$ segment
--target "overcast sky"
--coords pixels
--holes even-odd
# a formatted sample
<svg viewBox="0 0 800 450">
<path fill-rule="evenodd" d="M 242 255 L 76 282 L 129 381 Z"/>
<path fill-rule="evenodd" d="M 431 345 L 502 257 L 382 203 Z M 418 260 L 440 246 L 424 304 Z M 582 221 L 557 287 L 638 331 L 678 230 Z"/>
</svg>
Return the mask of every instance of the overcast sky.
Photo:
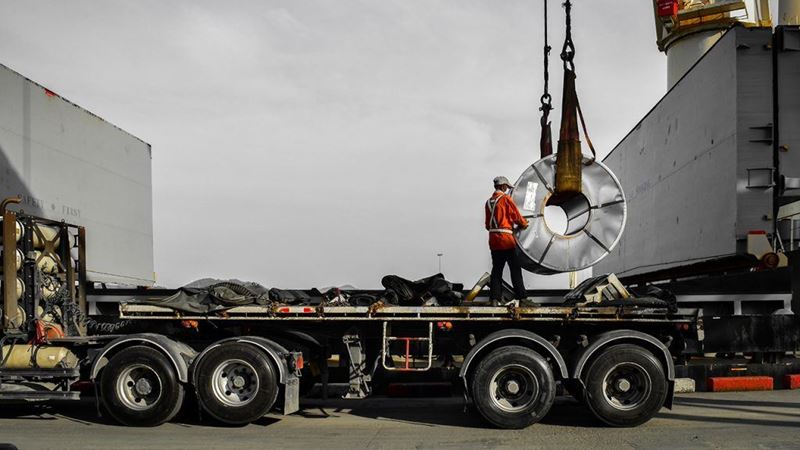
<svg viewBox="0 0 800 450">
<path fill-rule="evenodd" d="M 542 87 L 542 1 L 536 0 L 99 1 L 0 1 L 0 62 L 152 144 L 155 262 L 159 285 L 175 286 L 205 276 L 242 278 L 286 288 L 349 284 L 378 288 L 382 276 L 391 272 L 414 279 L 436 272 L 439 251 L 446 277 L 469 285 L 489 267 L 487 236 L 483 226 L 483 203 L 492 192 L 491 178 L 503 174 L 513 180 L 538 157 L 538 101 Z M 579 93 L 591 136 L 601 156 L 608 152 L 664 94 L 666 83 L 666 57 L 657 51 L 651 2 L 639 0 L 575 0 L 573 23 Z M 551 0 L 552 88 L 557 106 L 560 102 L 561 67 L 558 55 L 563 37 L 563 12 L 558 1 Z M 528 277 L 529 288 L 565 286 L 563 277 Z"/>
</svg>

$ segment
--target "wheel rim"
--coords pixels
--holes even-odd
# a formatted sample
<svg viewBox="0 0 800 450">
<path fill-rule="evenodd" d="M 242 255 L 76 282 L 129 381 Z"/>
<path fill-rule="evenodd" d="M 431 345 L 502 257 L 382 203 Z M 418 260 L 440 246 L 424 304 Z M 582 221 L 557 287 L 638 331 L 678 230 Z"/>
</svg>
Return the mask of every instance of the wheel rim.
<svg viewBox="0 0 800 450">
<path fill-rule="evenodd" d="M 224 361 L 217 366 L 212 375 L 212 393 L 217 400 L 226 405 L 237 407 L 245 405 L 249 403 L 253 400 L 259 389 L 259 380 L 258 375 L 254 367 L 247 362 L 239 359 L 233 359 Z"/>
<path fill-rule="evenodd" d="M 530 368 L 520 365 L 515 364 L 504 367 L 495 372 L 490 381 L 490 389 L 491 399 L 494 405 L 500 409 L 507 412 L 518 412 L 526 409 L 535 402 L 539 392 L 539 384 L 538 379 Z"/>
<path fill-rule="evenodd" d="M 648 372 L 641 365 L 631 362 L 623 362 L 612 367 L 606 374 L 603 380 L 603 394 L 607 403 L 616 409 L 621 410 L 631 410 L 637 408 L 647 401 L 650 396 L 652 389 L 652 381 Z"/>
<path fill-rule="evenodd" d="M 124 406 L 130 409 L 138 411 L 142 411 L 150 409 L 160 400 L 163 390 L 162 382 L 158 374 L 150 367 L 143 364 L 137 364 L 126 367 L 117 379 L 116 386 L 117 395 Z"/>
</svg>

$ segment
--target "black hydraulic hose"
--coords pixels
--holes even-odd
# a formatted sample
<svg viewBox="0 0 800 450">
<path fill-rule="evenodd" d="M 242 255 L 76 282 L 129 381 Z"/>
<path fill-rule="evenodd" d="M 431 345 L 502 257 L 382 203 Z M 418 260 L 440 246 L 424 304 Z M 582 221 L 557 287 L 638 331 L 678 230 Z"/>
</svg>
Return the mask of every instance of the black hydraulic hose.
<svg viewBox="0 0 800 450">
<path fill-rule="evenodd" d="M 45 307 L 45 313 L 49 313 L 57 316 L 62 325 L 66 326 L 64 322 L 64 315 L 72 317 L 75 323 L 86 327 L 97 332 L 108 334 L 112 334 L 131 324 L 131 320 L 120 320 L 113 322 L 100 322 L 86 315 L 72 299 L 67 290 L 67 285 L 61 285 L 55 290 L 56 292 L 52 299 L 46 302 Z M 62 309 L 60 314 L 55 310 L 56 305 Z M 39 279 L 44 279 L 44 276 Z"/>
<path fill-rule="evenodd" d="M 10 345 L 9 351 L 5 354 L 0 362 L 0 368 L 4 368 L 17 342 L 13 341 Z M 10 338 L 8 336 L 3 336 L 0 340 L 0 353 L 2 353 L 2 349 L 5 345 L 5 341 Z"/>
<path fill-rule="evenodd" d="M 208 290 L 212 292 L 217 288 L 221 287 L 226 288 L 245 298 L 241 300 L 236 300 L 228 298 L 217 297 L 220 302 L 227 305 L 242 305 L 251 304 L 258 294 L 245 286 L 236 283 L 226 282 L 220 282 L 209 286 Z"/>
</svg>

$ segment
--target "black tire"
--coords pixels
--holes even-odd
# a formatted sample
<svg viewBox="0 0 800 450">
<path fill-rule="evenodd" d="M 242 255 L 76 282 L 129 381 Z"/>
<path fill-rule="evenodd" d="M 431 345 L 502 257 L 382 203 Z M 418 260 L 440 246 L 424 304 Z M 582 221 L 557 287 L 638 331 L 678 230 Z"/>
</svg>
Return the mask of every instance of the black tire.
<svg viewBox="0 0 800 450">
<path fill-rule="evenodd" d="M 174 367 L 164 354 L 153 348 L 144 346 L 133 346 L 122 350 L 111 358 L 101 373 L 100 387 L 102 403 L 110 416 L 123 425 L 132 426 L 156 426 L 171 420 L 178 412 L 183 402 L 185 391 L 183 386 L 178 380 Z"/>
<path fill-rule="evenodd" d="M 520 346 L 508 346 L 494 350 L 480 361 L 471 379 L 473 400 L 476 408 L 486 420 L 497 427 L 509 429 L 521 429 L 538 422 L 547 414 L 553 404 L 556 392 L 556 385 L 550 364 L 539 354 L 528 348 Z"/>
<path fill-rule="evenodd" d="M 243 425 L 254 421 L 264 416 L 275 404 L 279 390 L 275 369 L 265 353 L 252 345 L 245 343 L 227 343 L 212 349 L 203 357 L 194 370 L 196 374 L 196 390 L 200 404 L 207 413 L 220 422 L 233 425 Z"/>
<path fill-rule="evenodd" d="M 595 358 L 585 372 L 584 382 L 585 386 L 585 401 L 589 408 L 597 418 L 609 425 L 617 427 L 633 427 L 644 423 L 651 419 L 663 406 L 668 392 L 668 387 L 662 364 L 650 351 L 637 345 L 627 344 L 619 344 L 608 348 Z"/>
</svg>

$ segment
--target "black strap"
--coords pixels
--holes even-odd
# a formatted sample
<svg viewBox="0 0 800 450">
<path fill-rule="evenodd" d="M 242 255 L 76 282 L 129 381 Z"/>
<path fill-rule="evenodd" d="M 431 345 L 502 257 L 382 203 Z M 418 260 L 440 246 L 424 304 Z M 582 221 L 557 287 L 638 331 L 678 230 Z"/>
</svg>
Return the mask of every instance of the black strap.
<svg viewBox="0 0 800 450">
<path fill-rule="evenodd" d="M 566 24 L 565 39 L 561 54 L 561 58 L 564 62 L 565 69 L 574 70 L 574 63 L 575 49 L 571 34 L 571 11 L 572 5 L 570 0 L 565 0 L 563 5 L 565 9 L 566 19 Z"/>
<path fill-rule="evenodd" d="M 588 134 L 584 119 L 577 94 L 576 96 L 576 102 L 577 110 L 581 124 L 584 136 L 591 151 L 592 155 L 592 159 L 586 162 L 585 165 L 590 165 L 595 162 L 596 158 L 596 152 L 592 142 Z"/>
<path fill-rule="evenodd" d="M 563 60 L 565 70 L 570 70 L 574 72 L 574 64 L 575 48 L 571 33 L 571 11 L 572 5 L 570 0 L 565 0 L 564 4 L 566 25 L 565 38 L 564 44 L 562 49 L 561 58 Z M 584 165 L 591 165 L 596 159 L 596 152 L 592 142 L 588 134 L 584 119 L 578 98 L 576 93 L 576 103 L 578 115 L 580 120 L 583 133 L 592 154 L 592 159 L 588 161 Z"/>
<path fill-rule="evenodd" d="M 549 118 L 550 111 L 553 110 L 552 103 L 552 97 L 549 92 L 549 54 L 551 50 L 548 39 L 548 18 L 547 5 L 548 1 L 544 0 L 544 47 L 543 51 L 544 57 L 544 92 L 540 99 L 541 105 L 539 109 L 543 113 L 540 122 L 541 129 L 540 146 L 540 157 L 543 158 L 553 154 L 552 143 L 552 135 Z"/>
<path fill-rule="evenodd" d="M 548 23 L 547 0 L 544 0 L 544 46 L 543 50 L 544 58 L 544 91 L 540 100 L 542 104 L 540 110 L 545 111 L 553 110 L 551 104 L 552 98 L 549 92 L 549 55 L 552 48 L 549 44 L 548 37 Z"/>
</svg>

